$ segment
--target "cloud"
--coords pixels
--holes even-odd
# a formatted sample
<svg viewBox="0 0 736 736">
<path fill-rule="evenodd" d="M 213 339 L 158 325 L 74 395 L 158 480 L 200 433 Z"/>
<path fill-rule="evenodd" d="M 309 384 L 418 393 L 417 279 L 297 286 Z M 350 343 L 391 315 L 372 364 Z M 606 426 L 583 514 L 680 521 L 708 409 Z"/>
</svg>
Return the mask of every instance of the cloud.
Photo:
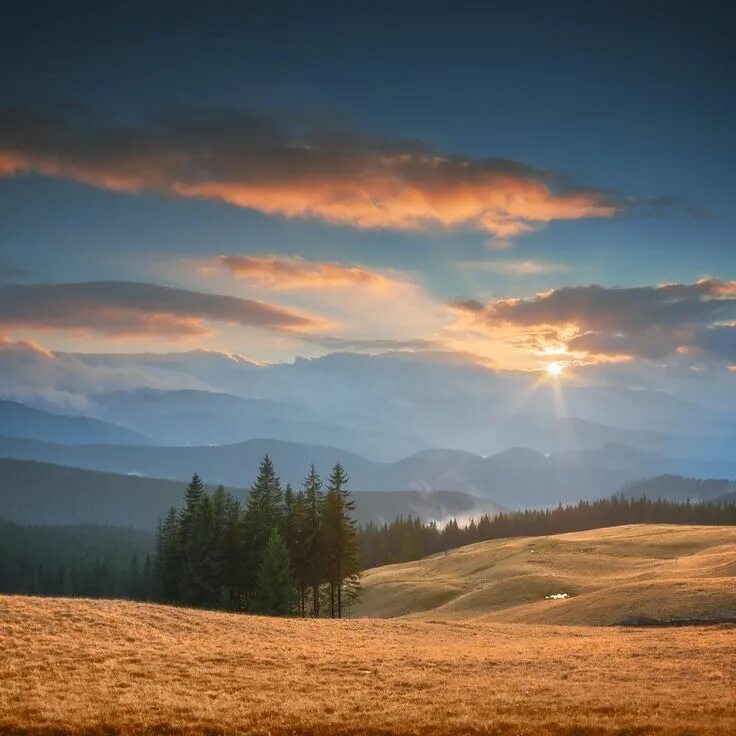
<svg viewBox="0 0 736 736">
<path fill-rule="evenodd" d="M 501 244 L 553 221 L 615 216 L 624 209 L 624 202 L 603 191 L 568 185 L 560 176 L 516 162 L 497 158 L 478 159 L 438 153 L 417 142 L 374 139 L 337 132 L 306 129 L 233 110 L 205 112 L 179 108 L 138 125 L 92 125 L 15 110 L 0 111 L 0 174 L 10 176 L 26 172 L 65 178 L 120 192 L 156 192 L 174 196 L 218 200 L 271 215 L 314 218 L 330 223 L 366 229 L 421 230 L 434 227 L 474 229 L 488 233 Z"/>
<path fill-rule="evenodd" d="M 83 283 L 16 285 L 0 286 L 0 327 L 9 330 L 21 328 L 46 331 L 67 330 L 89 331 L 112 337 L 164 336 L 171 339 L 201 336 L 211 333 L 210 322 L 261 328 L 278 332 L 299 332 L 325 327 L 324 321 L 263 302 L 136 282 L 87 282 Z"/>
<path fill-rule="evenodd" d="M 69 354 L 50 351 L 35 342 L 27 340 L 13 340 L 0 336 L 0 397 L 19 401 L 47 409 L 95 414 L 95 394 L 111 391 L 126 390 L 145 386 L 160 389 L 189 389 L 212 390 L 212 386 L 198 377 L 177 369 L 177 362 L 186 360 L 188 353 L 161 356 L 161 366 L 155 364 L 155 356 L 148 356 L 149 362 L 137 360 L 140 356 L 123 355 L 95 356 Z"/>
<path fill-rule="evenodd" d="M 569 269 L 565 264 L 528 259 L 524 260 L 514 260 L 506 259 L 502 260 L 463 261 L 456 264 L 461 268 L 476 271 L 483 271 L 515 276 L 535 276 L 568 271 Z"/>
<path fill-rule="evenodd" d="M 491 329 L 511 329 L 513 335 L 530 349 L 541 351 L 557 348 L 586 357 L 615 357 L 660 360 L 672 355 L 694 359 L 733 361 L 736 357 L 736 282 L 713 279 L 703 279 L 692 283 L 623 288 L 594 286 L 555 289 L 526 299 L 506 299 L 486 304 L 473 300 L 459 301 L 454 304 L 455 309 Z"/>
<path fill-rule="evenodd" d="M 306 336 L 306 341 L 325 346 L 332 350 L 341 350 L 352 349 L 370 352 L 398 351 L 419 352 L 442 350 L 447 347 L 441 340 L 421 338 L 356 338 L 322 335 Z"/>
<path fill-rule="evenodd" d="M 245 279 L 257 286 L 277 290 L 365 287 L 377 292 L 383 292 L 397 285 L 397 281 L 381 274 L 361 267 L 330 262 L 311 261 L 298 256 L 223 256 L 216 258 L 215 264 L 226 268 L 238 278 Z M 205 266 L 205 270 L 211 267 Z"/>
</svg>

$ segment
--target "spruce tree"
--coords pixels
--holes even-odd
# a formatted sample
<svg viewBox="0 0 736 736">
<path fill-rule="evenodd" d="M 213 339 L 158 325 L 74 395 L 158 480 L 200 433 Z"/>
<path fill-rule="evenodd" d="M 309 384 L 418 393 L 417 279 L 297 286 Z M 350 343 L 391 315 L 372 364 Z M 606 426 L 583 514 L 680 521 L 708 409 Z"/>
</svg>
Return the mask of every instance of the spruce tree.
<svg viewBox="0 0 736 736">
<path fill-rule="evenodd" d="M 354 504 L 346 487 L 349 479 L 341 464 L 337 463 L 332 469 L 329 480 L 323 515 L 323 534 L 325 567 L 330 587 L 331 616 L 341 618 L 343 610 L 343 593 L 346 587 L 350 589 L 352 597 L 356 594 L 360 571 L 357 523 L 353 517 Z"/>
<path fill-rule="evenodd" d="M 271 531 L 257 571 L 257 581 L 256 610 L 261 613 L 280 616 L 293 614 L 296 602 L 296 591 L 294 587 L 288 550 L 277 528 L 273 527 Z"/>
<path fill-rule="evenodd" d="M 180 593 L 184 603 L 195 606 L 210 606 L 216 598 L 212 588 L 211 571 L 213 567 L 212 528 L 212 502 L 199 476 L 195 474 L 185 492 L 185 505 L 180 517 L 180 528 L 183 557 L 183 567 Z"/>
<path fill-rule="evenodd" d="M 251 489 L 243 524 L 246 559 L 245 578 L 244 582 L 246 598 L 256 593 L 257 581 L 257 573 L 272 530 L 281 528 L 283 519 L 282 496 L 280 482 L 270 457 L 265 455 L 259 466 L 259 473 Z"/>
<path fill-rule="evenodd" d="M 320 590 L 323 572 L 322 541 L 322 521 L 324 498 L 321 479 L 313 463 L 303 483 L 305 509 L 304 538 L 304 553 L 307 572 L 307 578 L 312 591 L 312 612 L 315 618 L 319 616 L 320 606 Z"/>
</svg>

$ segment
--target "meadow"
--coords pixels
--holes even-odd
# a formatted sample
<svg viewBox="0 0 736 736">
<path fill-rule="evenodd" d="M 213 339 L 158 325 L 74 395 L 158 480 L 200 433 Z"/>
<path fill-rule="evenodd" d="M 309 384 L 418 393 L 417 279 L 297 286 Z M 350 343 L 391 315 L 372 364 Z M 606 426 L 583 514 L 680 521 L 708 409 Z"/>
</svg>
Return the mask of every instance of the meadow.
<svg viewBox="0 0 736 736">
<path fill-rule="evenodd" d="M 636 524 L 549 536 L 500 539 L 469 545 L 418 560 L 369 570 L 363 577 L 363 593 L 356 614 L 373 617 L 406 616 L 419 619 L 584 625 L 612 625 L 637 618 L 695 620 L 736 619 L 736 527 Z M 549 600 L 546 596 L 567 595 L 563 600 Z"/>
<path fill-rule="evenodd" d="M 507 619 L 529 617 L 537 605 L 553 612 L 575 604 L 575 600 L 546 600 L 495 609 L 488 598 L 482 615 L 478 595 L 462 600 L 469 590 L 449 600 L 397 618 L 310 619 L 262 617 L 123 601 L 0 596 L 0 733 L 67 736 L 238 734 L 384 735 L 609 736 L 712 736 L 736 733 L 736 627 L 729 625 L 636 628 L 491 620 L 503 610 Z M 398 579 L 428 586 L 433 575 L 470 588 L 503 564 L 510 591 L 518 590 L 524 571 L 518 556 L 558 555 L 540 567 L 569 569 L 578 544 L 587 549 L 576 569 L 587 570 L 589 579 L 603 578 L 611 601 L 617 577 L 627 597 L 638 575 L 645 586 L 656 571 L 669 570 L 672 592 L 683 579 L 702 577 L 704 591 L 718 585 L 718 606 L 733 600 L 733 529 L 624 527 L 555 537 L 482 543 L 421 561 L 368 571 L 363 613 L 378 605 L 382 585 L 387 595 L 383 615 L 398 613 L 387 591 Z"/>
</svg>

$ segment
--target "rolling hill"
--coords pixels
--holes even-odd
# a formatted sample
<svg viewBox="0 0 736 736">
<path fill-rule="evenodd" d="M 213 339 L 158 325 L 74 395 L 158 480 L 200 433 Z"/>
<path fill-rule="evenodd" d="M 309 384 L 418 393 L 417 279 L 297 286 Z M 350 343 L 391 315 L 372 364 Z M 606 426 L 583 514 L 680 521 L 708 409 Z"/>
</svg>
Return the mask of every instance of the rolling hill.
<svg viewBox="0 0 736 736">
<path fill-rule="evenodd" d="M 178 506 L 183 502 L 184 482 L 108 473 L 31 461 L 0 459 L 0 519 L 26 525 L 102 524 L 152 530 L 172 505 Z M 356 505 L 356 514 L 360 523 L 389 521 L 400 515 L 412 515 L 421 519 L 441 521 L 451 516 L 464 516 L 474 513 L 493 513 L 501 508 L 495 504 L 463 493 L 451 492 L 387 491 L 353 492 Z M 248 499 L 248 489 L 230 488 L 243 503 Z"/>
<path fill-rule="evenodd" d="M 46 442 L 73 445 L 96 443 L 128 445 L 141 445 L 150 444 L 151 440 L 145 435 L 112 423 L 83 416 L 70 416 L 57 414 L 30 407 L 14 401 L 0 400 L 0 434 L 8 436 Z"/>
<path fill-rule="evenodd" d="M 588 625 L 612 625 L 634 617 L 705 620 L 726 618 L 736 620 L 736 527 L 712 527 L 653 525 L 633 525 L 543 537 L 526 537 L 489 541 L 463 547 L 417 561 L 368 570 L 363 579 L 363 595 L 355 614 L 367 617 L 406 617 L 437 621 L 482 621 Z M 567 596 L 558 600 L 549 598 L 556 595 Z"/>
</svg>

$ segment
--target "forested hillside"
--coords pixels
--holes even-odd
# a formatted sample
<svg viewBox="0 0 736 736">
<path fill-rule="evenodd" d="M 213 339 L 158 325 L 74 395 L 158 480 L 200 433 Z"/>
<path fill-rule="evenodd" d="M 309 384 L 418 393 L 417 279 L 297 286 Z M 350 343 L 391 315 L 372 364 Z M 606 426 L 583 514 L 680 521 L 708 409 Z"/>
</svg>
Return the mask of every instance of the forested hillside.
<svg viewBox="0 0 736 736">
<path fill-rule="evenodd" d="M 0 458 L 0 472 L 3 482 L 0 486 L 0 518 L 20 524 L 104 524 L 153 530 L 171 506 L 178 506 L 182 502 L 186 481 L 175 481 L 87 470 L 46 463 Z M 410 515 L 425 520 L 441 520 L 500 510 L 499 506 L 464 493 L 437 491 L 353 491 L 356 516 L 360 523 L 391 521 L 398 516 Z M 249 489 L 229 487 L 229 491 L 243 504 L 247 503 Z"/>
<path fill-rule="evenodd" d="M 152 599 L 154 591 L 153 555 L 155 547 L 153 534 L 132 529 L 108 526 L 20 526 L 0 519 L 0 592 L 42 595 Z"/>
<path fill-rule="evenodd" d="M 736 482 L 725 479 L 703 479 L 683 477 L 676 475 L 667 474 L 641 480 L 628 485 L 621 490 L 623 495 L 632 498 L 637 498 L 643 496 L 653 499 L 662 498 L 685 501 L 710 501 L 720 499 L 730 493 L 736 492 Z"/>
</svg>

